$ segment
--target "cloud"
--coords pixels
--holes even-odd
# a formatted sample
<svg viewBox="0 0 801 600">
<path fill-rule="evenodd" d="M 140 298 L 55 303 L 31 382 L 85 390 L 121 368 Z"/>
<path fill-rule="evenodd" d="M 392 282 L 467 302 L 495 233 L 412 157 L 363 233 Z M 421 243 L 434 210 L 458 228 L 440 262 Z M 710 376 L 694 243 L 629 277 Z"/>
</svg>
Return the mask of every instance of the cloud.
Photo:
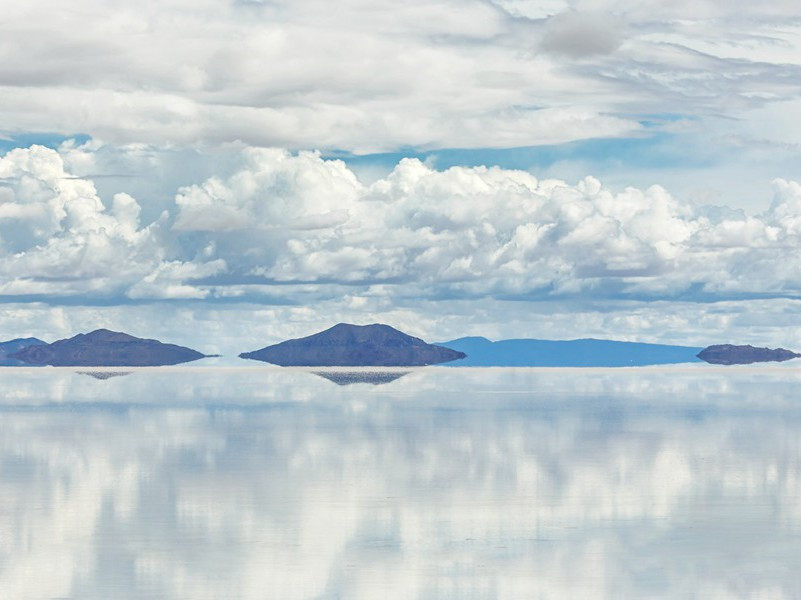
<svg viewBox="0 0 801 600">
<path fill-rule="evenodd" d="M 547 20 L 545 31 L 541 43 L 541 48 L 545 51 L 564 55 L 571 58 L 580 58 L 588 56 L 611 53 L 622 44 L 622 31 L 621 22 L 605 13 L 581 13 L 570 11 L 553 16 Z"/>
<path fill-rule="evenodd" d="M 332 156 L 377 153 L 470 152 L 472 165 L 490 150 L 489 163 L 530 168 L 543 178 L 556 177 L 575 182 L 590 172 L 612 187 L 661 185 L 680 197 L 762 211 L 759 201 L 769 180 L 790 175 L 798 162 L 799 32 L 794 4 L 780 1 L 752 6 L 707 1 L 667 5 L 663 2 L 484 0 L 390 3 L 380 0 L 367 11 L 360 1 L 344 0 L 333 13 L 315 0 L 261 2 L 143 2 L 134 9 L 97 0 L 77 0 L 74 11 L 55 14 L 44 0 L 34 0 L 7 9 L 0 30 L 6 43 L 0 49 L 0 136 L 17 138 L 32 130 L 63 134 L 88 133 L 98 146 L 95 171 L 84 170 L 65 152 L 68 171 L 91 179 L 109 207 L 113 194 L 123 190 L 137 200 L 145 224 L 157 220 L 164 207 L 173 206 L 175 191 L 217 175 L 223 181 L 239 168 L 236 146 L 281 147 L 295 152 L 317 149 Z M 110 147 L 136 147 L 121 163 Z M 167 184 L 147 189 L 152 180 Z"/>
<path fill-rule="evenodd" d="M 282 227 L 296 227 L 300 229 L 312 229 L 332 227 L 347 219 L 347 207 L 353 203 L 362 185 L 342 161 L 322 161 L 318 153 L 302 152 L 294 156 L 285 150 L 266 150 L 248 149 L 243 152 L 244 167 L 225 182 L 213 177 L 202 184 L 181 188 L 175 199 L 179 210 L 174 227 L 176 231 L 228 231 L 252 228 L 274 229 Z"/>
<path fill-rule="evenodd" d="M 220 260 L 203 266 L 189 262 L 169 261 L 170 253 L 163 229 L 169 215 L 166 211 L 155 221 L 143 228 L 140 224 L 140 207 L 134 198 L 124 193 L 114 194 L 110 210 L 104 205 L 91 181 L 73 176 L 65 170 L 62 158 L 56 151 L 39 146 L 13 150 L 0 158 L 0 176 L 6 183 L 0 197 L 0 272 L 3 278 L 0 288 L 0 295 L 114 297 L 139 283 L 138 290 L 151 279 L 166 272 L 179 273 L 183 279 L 194 274 L 207 275 L 220 271 L 225 266 Z"/>
<path fill-rule="evenodd" d="M 798 41 L 789 22 L 795 15 L 794 5 L 779 1 L 758 9 L 707 2 L 668 8 L 657 2 L 530 2 L 514 0 L 492 3 L 479 0 L 393 3 L 381 0 L 367 10 L 356 0 L 344 1 L 333 14 L 315 0 L 295 2 L 144 2 L 134 9 L 97 0 L 79 0 L 74 12 L 53 14 L 45 0 L 34 0 L 5 11 L 2 32 L 7 43 L 0 50 L 0 118 L 13 132 L 44 130 L 70 134 L 80 132 L 114 143 L 172 144 L 242 142 L 260 146 L 369 152 L 421 148 L 530 146 L 604 137 L 623 137 L 643 133 L 637 114 L 680 113 L 704 120 L 714 115 L 737 117 L 756 131 L 765 115 L 744 113 L 797 95 Z"/>
<path fill-rule="evenodd" d="M 262 277 L 265 282 L 314 282 L 364 286 L 389 285 L 393 294 L 455 297 L 490 296 L 570 297 L 588 293 L 610 297 L 675 297 L 685 293 L 721 298 L 733 293 L 793 295 L 801 289 L 801 281 L 791 254 L 799 236 L 801 188 L 795 183 L 776 181 L 776 198 L 769 209 L 757 215 L 703 209 L 678 199 L 659 186 L 613 193 L 591 176 L 574 185 L 556 180 L 539 180 L 526 172 L 484 167 L 436 170 L 415 159 L 404 159 L 386 177 L 364 186 L 341 161 L 324 160 L 317 154 L 247 150 L 243 169 L 224 181 L 216 178 L 182 189 L 176 199 L 178 211 L 173 229 L 179 234 L 196 231 L 198 244 L 216 243 L 217 252 L 244 275 Z"/>
<path fill-rule="evenodd" d="M 316 1 L 253 3 L 200 2 L 190 6 L 183 2 L 139 4 L 136 11 L 95 0 L 81 0 L 82 10 L 51 20 L 46 6 L 35 3 L 9 11 L 2 27 L 7 44 L 0 51 L 0 116 L 16 130 L 80 131 L 113 142 L 175 143 L 244 141 L 253 145 L 354 150 L 364 152 L 410 146 L 522 146 L 598 136 L 622 136 L 638 129 L 636 120 L 610 116 L 597 108 L 578 103 L 549 105 L 530 90 L 544 84 L 546 67 L 497 42 L 509 33 L 509 14 L 481 0 L 377 4 L 367 11 L 357 2 L 343 4 L 333 14 Z M 575 121 L 580 114 L 581 127 L 562 127 L 561 121 Z"/>
<path fill-rule="evenodd" d="M 683 373 L 590 374 L 429 371 L 410 374 L 382 390 L 336 386 L 311 374 L 257 369 L 244 377 L 230 372 L 138 374 L 102 382 L 70 372 L 19 372 L 5 385 L 0 434 L 0 462 L 4 467 L 4 486 L 0 501 L 5 556 L 0 591 L 5 598 L 117 597 L 122 584 L 128 594 L 172 599 L 263 598 L 266 592 L 287 599 L 322 597 L 373 598 L 387 587 L 403 598 L 441 595 L 443 587 L 476 590 L 505 598 L 592 597 L 601 589 L 625 590 L 628 597 L 653 596 L 656 584 L 669 597 L 728 596 L 733 588 L 750 597 L 798 596 L 798 553 L 774 552 L 795 542 L 794 524 L 799 515 L 797 377 L 792 375 Z M 735 552 L 708 552 L 709 538 L 736 546 L 747 533 L 749 541 Z M 782 568 L 753 570 L 757 560 L 776 561 Z M 661 579 L 662 570 L 682 576 Z M 99 392 L 106 406 L 96 407 Z"/>
<path fill-rule="evenodd" d="M 184 169 L 173 178 L 167 175 L 176 158 L 171 150 L 137 147 L 110 149 L 91 142 L 83 146 L 67 145 L 59 152 L 39 147 L 15 150 L 0 159 L 0 295 L 5 303 L 45 301 L 52 305 L 120 305 L 155 302 L 175 304 L 175 310 L 197 310 L 196 303 L 233 311 L 247 325 L 219 335 L 233 352 L 237 337 L 254 331 L 254 305 L 268 310 L 261 336 L 303 335 L 335 320 L 391 321 L 420 335 L 458 336 L 468 327 L 475 334 L 510 336 L 527 329 L 529 335 L 559 337 L 615 332 L 622 337 L 681 342 L 696 330 L 698 344 L 721 332 L 759 343 L 759 335 L 792 346 L 785 313 L 801 292 L 801 272 L 794 257 L 801 238 L 801 184 L 777 179 L 773 201 L 758 213 L 694 205 L 657 186 L 612 191 L 592 176 L 573 184 L 500 167 L 456 167 L 440 170 L 415 159 L 403 159 L 385 176 L 365 184 L 343 161 L 324 159 L 319 153 L 239 147 L 199 156 L 194 166 L 186 150 L 178 153 Z M 762 300 L 776 308 L 776 328 L 757 327 L 749 334 L 746 317 L 717 319 L 721 306 L 732 316 Z M 157 172 L 150 195 L 139 178 L 101 179 L 106 191 L 101 195 L 91 179 L 78 175 L 105 169 L 124 170 L 130 167 Z M 131 328 L 122 311 L 95 318 L 109 327 Z M 135 187 L 143 197 L 167 197 L 171 200 L 147 205 L 151 220 L 130 192 Z M 513 329 L 492 325 L 500 313 L 511 319 L 511 305 L 520 315 Z M 57 328 L 66 336 L 72 327 L 93 327 L 92 317 Z M 557 305 L 565 316 L 556 330 L 548 324 Z M 163 315 L 146 313 L 149 326 L 163 329 Z M 457 315 L 451 325 L 439 324 L 443 311 Z M 195 184 L 179 183 L 205 172 Z M 693 313 L 693 323 L 673 311 Z M 116 184 L 131 184 L 125 191 L 113 191 Z M 666 321 L 655 317 L 664 312 L 673 315 Z"/>
</svg>

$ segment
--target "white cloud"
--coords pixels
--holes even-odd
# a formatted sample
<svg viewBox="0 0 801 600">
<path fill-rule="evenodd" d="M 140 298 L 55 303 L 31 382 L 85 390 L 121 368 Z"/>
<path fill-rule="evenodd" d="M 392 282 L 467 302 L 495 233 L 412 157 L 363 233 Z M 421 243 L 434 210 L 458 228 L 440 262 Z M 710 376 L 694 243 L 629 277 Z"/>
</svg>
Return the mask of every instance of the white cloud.
<svg viewBox="0 0 801 600">
<path fill-rule="evenodd" d="M 534 167 L 541 176 L 575 180 L 591 172 L 613 186 L 660 184 L 679 195 L 761 211 L 757 201 L 770 179 L 790 176 L 798 163 L 798 109 L 801 32 L 793 3 L 778 1 L 754 5 L 708 1 L 691 3 L 583 1 L 476 0 L 397 3 L 343 0 L 333 12 L 315 0 L 256 2 L 140 2 L 134 7 L 97 0 L 77 0 L 70 11 L 53 12 L 45 0 L 34 0 L 7 8 L 0 31 L 6 43 L 0 47 L 0 117 L 6 138 L 29 130 L 87 134 L 115 145 L 139 145 L 141 155 L 127 164 L 144 179 L 170 178 L 175 185 L 160 197 L 139 193 L 142 186 L 131 180 L 123 186 L 141 204 L 144 221 L 154 221 L 179 186 L 190 186 L 210 176 L 229 177 L 231 164 L 221 164 L 214 172 L 191 172 L 178 157 L 197 164 L 213 157 L 224 163 L 231 144 L 359 153 L 422 151 L 452 148 L 493 149 L 585 142 L 538 153 L 496 155 L 490 160 Z M 168 172 L 147 168 L 148 153 L 168 146 L 174 155 Z M 95 181 L 105 200 L 111 182 Z M 597 145 L 603 139 L 617 138 L 620 145 Z"/>
<path fill-rule="evenodd" d="M 219 272 L 224 266 L 220 261 L 203 266 L 177 261 L 168 261 L 169 251 L 161 231 L 170 215 L 165 211 L 158 220 L 144 227 L 139 224 L 140 208 L 135 199 L 124 193 L 114 194 L 111 209 L 107 210 L 91 181 L 75 177 L 65 170 L 62 158 L 56 151 L 39 146 L 26 149 L 16 149 L 0 158 L 0 177 L 5 184 L 0 205 L 0 272 L 3 276 L 0 293 L 6 295 L 85 296 L 112 297 L 141 282 L 139 289 L 154 277 L 160 277 L 166 272 L 177 273 L 183 278 Z"/>
<path fill-rule="evenodd" d="M 180 190 L 175 200 L 179 210 L 174 229 L 178 231 L 232 231 L 236 230 L 289 228 L 308 229 L 329 228 L 347 220 L 347 209 L 359 194 L 361 186 L 354 174 L 340 161 L 322 161 L 319 154 L 304 152 L 294 156 L 284 150 L 248 149 L 243 152 L 244 168 L 224 182 L 216 178 L 209 179 L 201 185 L 188 186 Z"/>
<path fill-rule="evenodd" d="M 703 119 L 713 114 L 741 117 L 754 130 L 765 115 L 740 113 L 798 93 L 792 67 L 801 39 L 786 22 L 796 14 L 792 3 L 776 2 L 757 8 L 706 2 L 667 7 L 657 2 L 611 3 L 605 0 L 570 3 L 510 1 L 492 3 L 479 0 L 393 3 L 382 0 L 367 7 L 358 0 L 341 1 L 334 12 L 315 0 L 288 2 L 143 2 L 134 7 L 95 0 L 79 0 L 70 11 L 53 12 L 45 0 L 34 0 L 5 10 L 2 31 L 6 43 L 0 50 L 0 116 L 12 131 L 41 130 L 84 133 L 116 143 L 215 143 L 242 140 L 253 145 L 371 151 L 415 147 L 505 147 L 557 143 L 580 139 L 626 136 L 641 130 L 636 113 L 680 113 Z"/>
<path fill-rule="evenodd" d="M 175 231 L 205 233 L 201 243 L 216 241 L 219 254 L 231 264 L 236 260 L 240 273 L 285 282 L 337 282 L 367 286 L 384 282 L 399 295 L 499 296 L 505 294 L 547 296 L 593 292 L 599 295 L 668 297 L 696 287 L 696 293 L 725 294 L 797 293 L 801 287 L 793 256 L 801 222 L 801 185 L 779 181 L 772 208 L 758 215 L 707 211 L 676 199 L 660 186 L 612 193 L 590 176 L 574 186 L 557 180 L 539 181 L 529 173 L 493 168 L 452 168 L 441 172 L 413 159 L 402 160 L 388 176 L 369 185 L 361 184 L 341 161 L 325 161 L 315 154 L 247 150 L 243 169 L 226 180 L 215 179 L 180 190 Z"/>
<path fill-rule="evenodd" d="M 164 173 L 175 159 L 169 150 L 143 149 L 139 145 L 113 155 L 93 142 L 84 147 L 66 146 L 61 153 L 39 147 L 15 150 L 0 159 L 3 181 L 0 191 L 0 296 L 85 304 L 160 301 L 137 331 L 163 330 L 165 302 L 193 312 L 195 319 L 227 306 L 244 326 L 219 333 L 220 351 L 239 353 L 237 338 L 258 331 L 270 340 L 308 333 L 334 321 L 389 321 L 423 336 L 442 339 L 466 333 L 550 337 L 602 335 L 701 344 L 713 337 L 794 346 L 785 326 L 792 321 L 790 305 L 801 291 L 801 271 L 794 254 L 801 240 L 801 184 L 777 179 L 773 203 L 754 215 L 684 202 L 659 186 L 614 192 L 590 176 L 573 185 L 559 180 L 541 180 L 526 172 L 492 167 L 437 169 L 413 159 L 402 160 L 388 175 L 366 185 L 344 163 L 309 152 L 246 148 L 230 148 L 217 176 L 212 174 L 217 153 L 199 157 L 199 183 L 182 185 L 194 168 L 188 165 L 175 181 L 164 175 L 155 178 L 156 196 L 167 196 L 164 186 L 177 185 L 173 196 L 147 225 L 138 201 L 126 192 L 113 192 L 113 184 L 128 180 L 98 178 L 107 188 L 103 199 L 91 180 L 72 175 L 129 165 Z M 130 330 L 137 321 L 121 316 L 133 307 L 120 307 L 121 312 L 95 313 L 56 327 L 48 322 L 46 338 L 100 325 Z M 761 298 L 778 309 L 775 328 L 756 327 L 750 334 L 741 298 Z M 493 325 L 501 313 L 511 320 L 512 306 L 521 313 L 513 328 Z M 253 305 L 264 304 L 266 328 L 254 328 Z M 694 321 L 679 317 L 672 307 L 700 316 Z M 555 305 L 566 315 L 550 326 Z M 722 306 L 736 321 L 714 317 Z M 441 314 L 458 313 L 450 325 Z M 667 322 L 656 315 L 673 314 Z"/>
<path fill-rule="evenodd" d="M 0 49 L 0 116 L 16 130 L 79 131 L 114 142 L 182 143 L 242 140 L 250 144 L 299 148 L 339 148 L 364 152 L 410 146 L 518 146 L 566 141 L 588 137 L 624 135 L 640 128 L 636 121 L 607 115 L 602 107 L 576 102 L 544 102 L 538 90 L 568 84 L 565 78 L 549 72 L 549 64 L 499 42 L 511 34 L 509 14 L 480 0 L 372 4 L 368 10 L 359 2 L 343 3 L 333 12 L 316 1 L 254 4 L 210 2 L 139 3 L 136 10 L 96 0 L 83 0 L 70 12 L 51 17 L 43 0 L 8 9 L 2 31 L 8 43 Z"/>
</svg>

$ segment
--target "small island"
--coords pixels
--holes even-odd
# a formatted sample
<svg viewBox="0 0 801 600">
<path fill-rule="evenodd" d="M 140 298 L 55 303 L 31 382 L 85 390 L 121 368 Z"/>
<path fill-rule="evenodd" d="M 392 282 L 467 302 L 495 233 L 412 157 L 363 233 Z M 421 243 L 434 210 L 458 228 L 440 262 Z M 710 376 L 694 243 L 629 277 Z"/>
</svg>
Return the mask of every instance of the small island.
<svg viewBox="0 0 801 600">
<path fill-rule="evenodd" d="M 782 362 L 796 358 L 801 355 L 789 350 L 782 348 L 773 349 L 756 347 L 749 345 L 738 345 L 724 344 L 710 346 L 701 351 L 697 356 L 708 363 L 713 364 L 726 365 L 749 364 L 760 362 Z"/>
<path fill-rule="evenodd" d="M 87 334 L 79 334 L 71 338 L 59 340 L 50 344 L 40 343 L 27 346 L 9 355 L 9 358 L 31 366 L 118 366 L 125 367 L 173 365 L 197 360 L 207 356 L 195 350 L 172 344 L 165 344 L 157 340 L 139 338 L 123 333 L 99 329 Z"/>
<path fill-rule="evenodd" d="M 376 366 L 422 366 L 443 363 L 464 358 L 466 353 L 435 345 L 429 344 L 418 338 L 410 336 L 387 325 L 375 324 L 361 326 L 341 323 L 322 332 L 303 338 L 289 340 L 254 351 L 240 354 L 241 358 L 261 361 L 283 366 L 346 366 L 353 367 Z"/>
</svg>

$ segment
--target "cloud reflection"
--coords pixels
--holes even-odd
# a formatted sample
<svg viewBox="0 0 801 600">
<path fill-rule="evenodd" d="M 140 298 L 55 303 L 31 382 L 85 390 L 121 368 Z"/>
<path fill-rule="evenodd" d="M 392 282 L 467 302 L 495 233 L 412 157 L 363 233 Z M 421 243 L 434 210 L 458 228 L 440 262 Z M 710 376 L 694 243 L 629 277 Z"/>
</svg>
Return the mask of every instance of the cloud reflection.
<svg viewBox="0 0 801 600">
<path fill-rule="evenodd" d="M 104 382 L 48 369 L 3 376 L 0 416 L 0 598 L 443 598 L 800 596 L 801 543 L 797 535 L 801 521 L 801 447 L 798 443 L 801 409 L 795 407 L 798 378 L 791 370 L 738 370 L 725 377 L 707 370 L 610 372 L 604 371 L 468 370 L 452 375 L 448 369 L 416 370 L 389 386 L 336 386 L 299 371 L 186 370 L 148 372 Z"/>
</svg>

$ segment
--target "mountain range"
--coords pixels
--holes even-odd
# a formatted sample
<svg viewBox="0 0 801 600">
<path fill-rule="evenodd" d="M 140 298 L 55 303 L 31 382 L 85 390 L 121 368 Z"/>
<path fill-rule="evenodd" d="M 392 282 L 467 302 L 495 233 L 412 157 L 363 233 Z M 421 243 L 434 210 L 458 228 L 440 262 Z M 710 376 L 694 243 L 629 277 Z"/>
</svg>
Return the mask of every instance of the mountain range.
<svg viewBox="0 0 801 600">
<path fill-rule="evenodd" d="M 560 340 L 516 339 L 493 341 L 483 337 L 465 337 L 438 344 L 431 344 L 384 324 L 358 325 L 341 323 L 326 330 L 303 338 L 293 339 L 239 355 L 240 357 L 284 366 L 405 367 L 441 364 L 457 367 L 622 367 L 705 362 L 722 365 L 747 364 L 758 362 L 782 362 L 801 356 L 790 350 L 726 344 L 710 346 L 706 348 L 595 339 Z M 207 356 L 193 349 L 103 329 L 49 343 L 36 338 L 19 338 L 0 343 L 0 366 L 115 366 L 126 367 L 172 365 L 198 360 Z M 363 380 L 351 373 L 320 374 L 341 385 Z M 400 375 L 383 372 L 380 377 L 374 373 L 371 380 L 390 380 Z"/>
<path fill-rule="evenodd" d="M 703 348 L 698 347 L 678 346 L 594 339 L 583 339 L 559 341 L 534 339 L 512 339 L 493 342 L 483 337 L 466 337 L 439 344 L 445 347 L 465 353 L 465 358 L 451 362 L 448 366 L 563 367 L 618 367 L 699 362 L 697 355 Z"/>
<path fill-rule="evenodd" d="M 0 342 L 0 366 L 25 366 L 29 364 L 18 358 L 13 358 L 10 356 L 30 346 L 41 345 L 46 345 L 46 342 L 33 337 L 27 338 L 19 338 L 4 342 Z"/>
</svg>

